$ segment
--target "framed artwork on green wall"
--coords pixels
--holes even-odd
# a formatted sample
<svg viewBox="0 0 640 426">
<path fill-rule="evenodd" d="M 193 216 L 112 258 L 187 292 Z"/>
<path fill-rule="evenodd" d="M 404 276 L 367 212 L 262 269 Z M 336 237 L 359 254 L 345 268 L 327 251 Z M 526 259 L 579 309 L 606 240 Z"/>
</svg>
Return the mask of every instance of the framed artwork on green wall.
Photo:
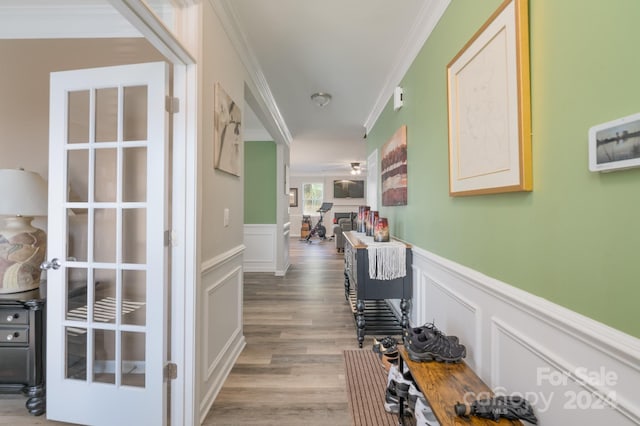
<svg viewBox="0 0 640 426">
<path fill-rule="evenodd" d="M 589 134 L 589 169 L 594 172 L 619 170 L 636 167 L 640 167 L 640 113 L 590 127 Z"/>
<path fill-rule="evenodd" d="M 531 141 L 531 109 L 530 102 L 528 4 L 527 0 L 506 0 L 500 7 L 467 43 L 447 66 L 449 137 L 449 155 L 450 195 L 457 196 L 532 190 Z"/>
</svg>

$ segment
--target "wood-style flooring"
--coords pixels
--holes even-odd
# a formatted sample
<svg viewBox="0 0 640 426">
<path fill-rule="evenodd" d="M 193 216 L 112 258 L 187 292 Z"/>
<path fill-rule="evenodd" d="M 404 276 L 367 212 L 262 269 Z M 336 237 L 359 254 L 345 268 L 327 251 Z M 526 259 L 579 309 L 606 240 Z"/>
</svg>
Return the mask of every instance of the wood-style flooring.
<svg viewBox="0 0 640 426">
<path fill-rule="evenodd" d="M 244 279 L 244 333 L 247 344 L 204 421 L 204 425 L 228 426 L 235 425 L 330 425 L 334 426 L 351 425 L 345 383 L 343 350 L 358 348 L 353 315 L 344 295 L 343 255 L 336 253 L 334 242 L 313 240 L 312 245 L 292 238 L 290 252 L 291 266 L 285 278 L 263 273 L 246 273 Z M 364 347 L 370 347 L 372 339 L 368 335 Z"/>
<path fill-rule="evenodd" d="M 277 277 L 270 273 L 246 273 L 244 279 L 244 331 L 246 346 L 216 399 L 204 422 L 208 426 L 286 425 L 323 426 L 351 425 L 345 383 L 343 349 L 358 349 L 353 316 L 344 296 L 343 255 L 336 253 L 334 242 L 313 240 L 311 245 L 296 239 L 291 240 L 290 258 L 291 266 L 285 277 Z M 26 399 L 19 395 L 0 395 L 0 425 L 62 425 L 66 424 L 46 420 L 45 416 L 35 417 L 28 414 L 24 406 Z M 364 348 L 371 347 L 371 337 L 366 336 Z"/>
</svg>

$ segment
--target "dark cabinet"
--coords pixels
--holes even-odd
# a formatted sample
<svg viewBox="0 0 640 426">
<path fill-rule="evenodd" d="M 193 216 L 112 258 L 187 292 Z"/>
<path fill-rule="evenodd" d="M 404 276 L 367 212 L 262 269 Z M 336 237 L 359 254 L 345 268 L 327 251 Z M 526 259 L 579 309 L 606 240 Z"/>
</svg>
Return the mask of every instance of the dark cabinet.
<svg viewBox="0 0 640 426">
<path fill-rule="evenodd" d="M 45 411 L 45 299 L 44 288 L 18 293 L 0 294 L 0 393 L 24 393 L 28 398 L 26 405 L 29 412 L 34 415 L 42 415 Z"/>
<path fill-rule="evenodd" d="M 395 245 L 405 252 L 405 275 L 390 279 L 376 279 L 371 277 L 369 265 L 369 251 L 368 240 L 363 234 L 352 231 L 344 233 L 345 241 L 345 297 L 351 301 L 356 321 L 358 343 L 361 348 L 366 334 L 395 334 L 402 333 L 402 329 L 408 325 L 408 318 L 413 290 L 412 283 L 412 253 L 411 246 L 395 241 Z M 386 299 L 400 299 L 401 317 L 399 323 L 387 307 Z"/>
</svg>

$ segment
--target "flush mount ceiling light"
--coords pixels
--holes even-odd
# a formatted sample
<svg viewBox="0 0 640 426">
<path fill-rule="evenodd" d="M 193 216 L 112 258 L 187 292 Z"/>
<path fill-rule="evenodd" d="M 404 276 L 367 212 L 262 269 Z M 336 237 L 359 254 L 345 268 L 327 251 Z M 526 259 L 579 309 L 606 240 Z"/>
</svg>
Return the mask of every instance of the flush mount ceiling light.
<svg viewBox="0 0 640 426">
<path fill-rule="evenodd" d="M 316 105 L 320 107 L 324 107 L 331 101 L 332 97 L 330 94 L 322 92 L 318 92 L 311 95 L 311 99 Z"/>
<path fill-rule="evenodd" d="M 360 175 L 362 170 L 359 162 L 352 162 L 351 165 L 351 172 L 349 172 L 353 175 Z"/>
</svg>

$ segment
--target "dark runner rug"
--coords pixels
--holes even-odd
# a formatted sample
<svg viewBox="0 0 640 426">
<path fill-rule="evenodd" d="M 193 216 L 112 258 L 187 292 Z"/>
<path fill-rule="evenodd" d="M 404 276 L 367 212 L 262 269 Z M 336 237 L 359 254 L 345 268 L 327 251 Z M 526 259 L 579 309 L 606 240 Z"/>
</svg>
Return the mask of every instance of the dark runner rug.
<svg viewBox="0 0 640 426">
<path fill-rule="evenodd" d="M 347 391 L 350 409 L 354 426 L 396 426 L 398 422 L 397 415 L 388 414 L 384 408 L 387 375 L 377 355 L 371 350 L 362 349 L 362 350 L 344 350 Z"/>
</svg>

